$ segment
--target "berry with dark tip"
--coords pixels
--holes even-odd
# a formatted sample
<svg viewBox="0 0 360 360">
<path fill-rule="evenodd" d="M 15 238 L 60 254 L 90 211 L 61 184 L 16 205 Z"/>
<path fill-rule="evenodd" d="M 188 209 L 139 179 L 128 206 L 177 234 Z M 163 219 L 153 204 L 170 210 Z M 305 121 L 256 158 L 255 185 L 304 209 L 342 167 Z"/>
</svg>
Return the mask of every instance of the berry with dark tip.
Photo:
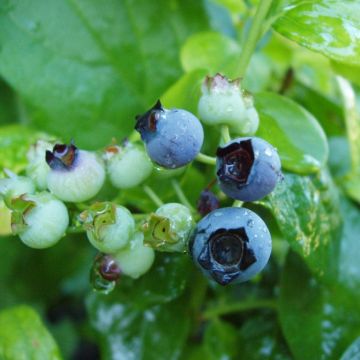
<svg viewBox="0 0 360 360">
<path fill-rule="evenodd" d="M 230 283 L 238 283 L 246 281 L 250 279 L 262 270 L 268 262 L 271 252 L 271 237 L 268 228 L 261 218 L 253 212 L 245 208 L 231 207 L 214 210 L 202 219 L 197 225 L 191 237 L 190 244 L 190 252 L 195 263 L 205 275 L 213 279 L 221 285 L 226 285 Z"/>
<path fill-rule="evenodd" d="M 51 169 L 47 176 L 47 185 L 49 190 L 61 200 L 71 202 L 82 202 L 88 200 L 93 197 L 99 192 L 105 181 L 105 169 L 102 160 L 95 154 L 91 152 L 78 149 L 72 142 L 70 145 L 62 144 L 56 144 L 52 151 L 46 151 L 46 161 Z"/>
<path fill-rule="evenodd" d="M 272 192 L 281 176 L 281 165 L 279 156 L 276 149 L 265 140 L 255 137 L 236 138 L 216 150 L 217 160 L 216 165 L 218 182 L 221 189 L 225 194 L 234 199 L 245 201 L 255 201 L 260 199 Z"/>
<path fill-rule="evenodd" d="M 174 169 L 186 165 L 192 161 L 200 151 L 204 138 L 203 128 L 199 120 L 191 113 L 185 110 L 179 109 L 164 109 L 159 100 L 151 109 L 144 114 L 136 117 L 137 122 L 135 128 L 141 135 L 142 140 L 145 142 L 146 149 L 149 156 L 155 163 L 165 168 Z"/>
</svg>

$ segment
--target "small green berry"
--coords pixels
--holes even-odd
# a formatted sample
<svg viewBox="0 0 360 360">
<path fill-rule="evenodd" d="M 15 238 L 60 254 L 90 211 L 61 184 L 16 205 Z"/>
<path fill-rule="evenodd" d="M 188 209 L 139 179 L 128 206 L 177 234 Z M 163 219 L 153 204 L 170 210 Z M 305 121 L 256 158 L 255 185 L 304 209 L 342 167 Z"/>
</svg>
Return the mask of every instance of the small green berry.
<svg viewBox="0 0 360 360">
<path fill-rule="evenodd" d="M 69 218 L 67 209 L 65 205 L 51 194 L 47 192 L 43 192 L 35 195 L 25 195 L 15 199 L 12 202 L 12 225 L 13 233 L 18 234 L 21 240 L 30 247 L 38 249 L 48 248 L 56 244 L 64 235 L 69 223 Z"/>
<path fill-rule="evenodd" d="M 54 144 L 43 140 L 39 140 L 31 146 L 27 154 L 28 164 L 26 171 L 27 175 L 33 180 L 38 190 L 43 190 L 47 189 L 47 177 L 50 170 L 49 166 L 46 162 L 45 157 L 46 151 L 49 151 L 53 149 Z"/>
<path fill-rule="evenodd" d="M 142 183 L 151 173 L 153 169 L 153 164 L 147 155 L 145 150 L 142 146 L 130 143 L 131 142 L 125 142 L 123 146 L 111 146 L 106 149 L 105 157 L 108 175 L 113 186 L 120 189 L 125 189 L 134 187 Z"/>
<path fill-rule="evenodd" d="M 121 273 L 125 275 L 129 276 L 135 279 L 146 273 L 151 267 L 153 263 L 155 258 L 155 254 L 153 249 L 144 245 L 143 242 L 143 234 L 139 232 L 134 235 L 134 236 L 127 248 L 124 249 L 113 255 L 114 258 L 120 268 Z"/>
<path fill-rule="evenodd" d="M 98 193 L 103 185 L 105 180 L 105 172 L 104 165 L 100 158 L 91 152 L 77 149 L 73 144 L 67 145 L 62 145 L 58 144 L 54 146 L 53 151 L 46 151 L 46 161 L 51 169 L 47 177 L 47 181 L 48 189 L 61 200 L 71 202 L 82 202 L 90 199 Z"/>
<path fill-rule="evenodd" d="M 129 210 L 124 207 L 108 202 L 94 203 L 91 207 L 80 214 L 80 220 L 86 230 L 87 236 L 91 244 L 100 251 L 107 254 L 116 252 L 125 247 L 133 236 L 135 232 L 135 222 Z"/>
<path fill-rule="evenodd" d="M 259 125 L 259 116 L 253 104 L 252 96 L 241 89 L 240 83 L 239 79 L 231 81 L 219 73 L 213 77 L 207 77 L 204 82 L 202 88 L 202 95 L 199 101 L 198 108 L 199 116 L 204 123 L 210 125 L 219 125 L 221 124 L 229 126 L 232 131 L 239 134 L 247 135 L 251 135 L 255 133 Z"/>
<path fill-rule="evenodd" d="M 143 226 L 144 234 L 145 238 L 144 243 L 160 251 L 177 252 L 184 252 L 187 250 L 189 237 L 191 231 L 194 225 L 194 221 L 190 211 L 186 206 L 176 203 L 169 203 L 161 206 L 155 213 L 151 214 L 149 219 Z"/>
<path fill-rule="evenodd" d="M 14 198 L 24 194 L 33 194 L 35 191 L 35 184 L 30 178 L 22 176 L 17 175 L 8 170 L 5 170 L 6 178 L 0 179 L 0 197 L 4 198 L 6 202 L 12 198 Z"/>
</svg>

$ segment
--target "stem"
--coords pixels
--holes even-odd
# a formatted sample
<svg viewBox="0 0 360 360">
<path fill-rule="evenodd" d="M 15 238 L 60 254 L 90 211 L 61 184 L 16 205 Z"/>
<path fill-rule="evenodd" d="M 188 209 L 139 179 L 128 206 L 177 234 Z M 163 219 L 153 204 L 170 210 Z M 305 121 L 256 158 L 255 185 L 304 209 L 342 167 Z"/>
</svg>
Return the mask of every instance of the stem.
<svg viewBox="0 0 360 360">
<path fill-rule="evenodd" d="M 235 200 L 232 205 L 232 207 L 242 207 L 242 206 L 244 202 L 240 200 Z"/>
<path fill-rule="evenodd" d="M 236 312 L 240 312 L 253 310 L 258 309 L 266 309 L 277 310 L 277 302 L 273 299 L 267 299 L 263 300 L 247 300 L 247 301 L 230 304 L 225 304 L 215 307 L 209 309 L 205 311 L 202 318 L 206 320 L 210 319 Z"/>
<path fill-rule="evenodd" d="M 191 212 L 195 212 L 195 210 L 194 208 L 187 198 L 180 186 L 177 180 L 172 180 L 171 182 L 177 196 L 182 204 L 189 208 L 189 209 Z"/>
<path fill-rule="evenodd" d="M 263 23 L 270 8 L 273 0 L 261 0 L 258 6 L 255 14 L 253 20 L 247 39 L 242 49 L 239 65 L 238 69 L 239 77 L 244 77 L 252 55 L 256 47 L 257 42 L 262 33 Z"/>
<path fill-rule="evenodd" d="M 231 141 L 231 135 L 230 137 L 229 127 L 225 125 L 222 125 L 220 129 L 221 135 L 222 140 L 224 143 L 225 144 Z"/>
<path fill-rule="evenodd" d="M 139 132 L 135 130 L 134 129 L 130 135 L 129 134 L 128 140 L 131 142 L 135 142 L 140 140 L 141 138 Z"/>
<path fill-rule="evenodd" d="M 162 200 L 157 196 L 157 195 L 149 186 L 145 185 L 144 184 L 143 189 L 144 191 L 155 204 L 157 207 L 161 207 L 163 204 Z"/>
<path fill-rule="evenodd" d="M 216 159 L 217 158 L 213 157 L 200 153 L 199 152 L 195 159 L 196 160 L 205 164 L 212 165 L 216 165 Z"/>
</svg>

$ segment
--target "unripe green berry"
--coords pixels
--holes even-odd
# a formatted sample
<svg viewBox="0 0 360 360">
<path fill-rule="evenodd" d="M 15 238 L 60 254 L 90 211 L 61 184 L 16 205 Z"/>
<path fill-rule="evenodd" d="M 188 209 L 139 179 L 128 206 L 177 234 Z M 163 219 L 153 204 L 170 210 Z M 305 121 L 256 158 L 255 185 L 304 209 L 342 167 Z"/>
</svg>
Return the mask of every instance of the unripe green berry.
<svg viewBox="0 0 360 360">
<path fill-rule="evenodd" d="M 151 267 L 153 263 L 155 258 L 155 254 L 153 249 L 143 244 L 143 239 L 144 237 L 142 233 L 138 232 L 134 236 L 127 248 L 116 253 L 113 256 L 120 268 L 121 273 L 125 275 L 129 276 L 135 279 L 146 273 Z"/>
<path fill-rule="evenodd" d="M 89 151 L 79 150 L 72 144 L 68 146 L 59 144 L 54 146 L 53 152 L 46 151 L 46 160 L 51 169 L 47 177 L 47 181 L 48 189 L 61 200 L 71 202 L 82 202 L 90 199 L 98 193 L 103 185 L 105 180 L 105 171 L 103 162 L 97 155 Z"/>
<path fill-rule="evenodd" d="M 22 176 L 18 176 L 10 171 L 5 169 L 5 173 L 9 177 L 0 179 L 0 194 L 5 200 L 17 197 L 24 194 L 31 194 L 35 192 L 35 187 L 34 183 L 30 178 Z"/>
<path fill-rule="evenodd" d="M 153 169 L 153 164 L 147 155 L 145 149 L 141 146 L 127 142 L 122 146 L 111 146 L 106 149 L 105 157 L 108 175 L 113 186 L 120 189 L 125 189 L 134 187 L 142 183 L 151 173 Z"/>
<path fill-rule="evenodd" d="M 47 192 L 43 192 L 35 195 L 26 195 L 13 200 L 12 226 L 13 232 L 18 234 L 21 240 L 30 247 L 38 249 L 48 248 L 56 244 L 64 235 L 69 223 L 69 218 L 67 209 L 65 205 L 51 194 Z"/>
<path fill-rule="evenodd" d="M 160 251 L 177 252 L 184 252 L 187 250 L 189 237 L 191 231 L 194 225 L 194 221 L 190 211 L 186 206 L 176 203 L 163 204 L 154 214 L 151 214 L 149 219 L 143 226 L 144 234 L 145 238 L 144 242 L 148 245 Z"/>
<path fill-rule="evenodd" d="M 50 170 L 49 166 L 46 162 L 45 157 L 46 151 L 49 151 L 53 149 L 54 144 L 43 140 L 39 140 L 31 146 L 27 154 L 28 164 L 26 171 L 27 175 L 33 180 L 38 190 L 43 190 L 47 189 L 47 176 Z"/>
<path fill-rule="evenodd" d="M 255 133 L 259 125 L 259 116 L 253 104 L 252 96 L 241 89 L 240 83 L 239 79 L 231 81 L 218 73 L 215 77 L 207 77 L 204 82 L 202 88 L 202 95 L 199 101 L 198 108 L 199 117 L 205 124 L 212 125 L 228 125 L 232 131 L 239 134 L 250 135 Z"/>
<path fill-rule="evenodd" d="M 128 245 L 135 232 L 135 222 L 129 210 L 124 207 L 108 202 L 101 203 L 95 203 L 87 210 L 80 214 L 80 220 L 86 230 L 87 236 L 91 244 L 100 251 L 104 253 L 109 254 L 116 252 Z"/>
</svg>

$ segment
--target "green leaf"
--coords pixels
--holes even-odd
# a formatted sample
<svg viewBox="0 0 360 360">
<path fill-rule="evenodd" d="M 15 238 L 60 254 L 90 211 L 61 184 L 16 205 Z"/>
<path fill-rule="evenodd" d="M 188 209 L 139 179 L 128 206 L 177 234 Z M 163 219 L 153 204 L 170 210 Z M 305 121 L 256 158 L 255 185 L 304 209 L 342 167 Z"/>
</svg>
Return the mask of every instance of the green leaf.
<svg viewBox="0 0 360 360">
<path fill-rule="evenodd" d="M 102 353 L 104 359 L 114 359 L 118 358 L 142 360 L 160 359 L 178 359 L 183 347 L 189 331 L 189 318 L 185 306 L 186 303 L 183 298 L 182 304 L 177 302 L 164 305 L 159 305 L 140 311 L 134 307 L 131 301 L 126 303 L 120 303 L 115 299 L 111 302 L 106 298 L 93 295 L 88 298 L 88 308 L 92 325 L 101 338 L 102 344 Z M 142 296 L 146 296 L 145 292 Z"/>
<path fill-rule="evenodd" d="M 207 354 L 206 358 L 212 360 L 227 359 L 231 359 L 235 358 L 238 351 L 237 340 L 237 332 L 235 327 L 225 322 L 218 319 L 214 319 L 207 327 L 204 336 L 204 344 L 205 350 Z"/>
<path fill-rule="evenodd" d="M 351 170 L 343 179 L 343 185 L 346 192 L 350 198 L 360 203 L 360 113 L 357 109 L 356 102 L 356 95 L 350 83 L 345 78 L 338 77 L 338 82 L 344 105 L 344 111 L 347 133 L 348 140 L 350 148 L 351 162 L 352 163 Z"/>
<path fill-rule="evenodd" d="M 352 65 L 345 64 L 333 61 L 332 60 L 331 64 L 335 72 L 340 75 L 346 78 L 357 85 L 360 86 L 360 66 Z"/>
<path fill-rule="evenodd" d="M 351 294 L 358 297 L 360 296 L 360 272 L 359 263 L 360 253 L 359 240 L 358 242 L 360 231 L 360 209 L 344 197 L 341 197 L 341 212 L 343 215 L 344 220 L 343 229 L 341 237 L 341 244 L 339 262 L 339 284 L 347 290 Z"/>
<path fill-rule="evenodd" d="M 59 350 L 52 336 L 46 329 L 37 313 L 31 308 L 27 306 L 19 306 L 7 309 L 0 312 L 0 358 L 8 360 L 26 360 L 30 359 L 39 360 L 48 360 L 62 359 Z"/>
<path fill-rule="evenodd" d="M 284 237 L 288 242 L 292 249 L 302 256 L 312 271 L 318 276 L 327 279 L 332 279 L 337 269 L 338 260 L 340 228 L 341 220 L 338 201 L 338 193 L 331 179 L 327 173 L 321 173 L 313 177 L 307 176 L 301 176 L 293 174 L 285 174 L 284 180 L 278 184 L 274 192 L 269 195 L 265 200 L 265 204 L 269 206 Z"/>
<path fill-rule="evenodd" d="M 314 51 L 319 52 L 339 62 L 356 65 L 360 65 L 360 24 L 358 20 L 358 14 L 360 10 L 360 3 L 356 0 L 339 1 L 337 0 L 315 0 L 298 2 L 293 6 L 286 7 L 284 13 L 278 19 L 273 26 L 276 30 L 284 36 Z"/>
<path fill-rule="evenodd" d="M 181 62 L 183 67 L 186 72 L 192 71 L 198 69 L 204 69 L 208 70 L 210 74 L 214 74 L 220 72 L 229 77 L 232 78 L 237 76 L 238 61 L 241 53 L 240 46 L 233 39 L 216 32 L 204 32 L 195 34 L 188 38 L 181 50 Z"/>
<path fill-rule="evenodd" d="M 327 288 L 319 283 L 317 279 L 312 276 L 305 265 L 297 255 L 290 253 L 284 269 L 280 287 L 280 321 L 286 339 L 295 358 L 300 360 L 307 359 L 332 359 L 337 360 L 349 344 L 359 335 L 360 321 L 360 304 L 357 297 L 351 298 L 334 284 Z"/>
<path fill-rule="evenodd" d="M 193 113 L 197 113 L 198 106 L 198 102 L 200 98 L 201 94 L 201 86 L 207 74 L 208 74 L 206 70 L 200 70 L 191 71 L 185 74 L 162 95 L 161 100 L 163 105 L 167 108 L 176 108 L 185 109 Z"/>
<path fill-rule="evenodd" d="M 121 138 L 134 126 L 134 116 L 146 110 L 181 74 L 178 52 L 181 44 L 191 33 L 209 28 L 202 2 L 184 1 L 159 1 L 150 3 L 146 0 L 136 2 L 111 0 L 104 6 L 95 0 L 82 1 L 50 1 L 40 0 L 32 3 L 3 1 L 0 7 L 0 71 L 5 80 L 24 97 L 32 110 L 31 123 L 66 139 L 74 138 L 80 146 L 97 148 L 108 143 L 114 135 Z"/>
<path fill-rule="evenodd" d="M 360 360 L 360 337 L 358 337 L 348 348 L 345 352 L 341 357 L 340 360 Z"/>
<path fill-rule="evenodd" d="M 48 139 L 50 136 L 21 125 L 8 125 L 6 126 L 0 127 L 0 170 L 6 168 L 16 173 L 17 173 L 25 169 L 27 165 L 27 160 L 26 155 L 29 149 L 29 147 L 39 139 Z"/>
<path fill-rule="evenodd" d="M 292 358 L 279 328 L 279 325 L 274 317 L 271 317 L 267 315 L 253 315 L 252 317 L 245 321 L 240 330 L 238 346 L 241 350 L 241 355 L 243 359 L 260 360 L 270 360 L 274 359 L 279 360 L 289 360 Z"/>
<path fill-rule="evenodd" d="M 241 53 L 240 45 L 236 41 L 231 38 L 216 32 L 203 32 L 193 35 L 186 41 L 181 50 L 181 62 L 183 67 L 186 72 L 192 72 L 196 70 L 206 70 L 208 74 L 213 76 L 217 73 L 221 73 L 229 78 L 234 79 L 239 76 L 239 60 Z M 271 80 L 271 70 L 268 65 L 269 59 L 263 54 L 257 52 L 253 54 L 246 76 L 242 85 L 249 91 L 257 91 L 264 90 Z"/>
<path fill-rule="evenodd" d="M 14 93 L 4 81 L 0 78 L 0 124 L 12 123 L 16 121 L 18 119 L 18 115 L 16 102 Z"/>
<path fill-rule="evenodd" d="M 256 135 L 261 137 L 273 144 L 278 150 L 282 163 L 282 167 L 288 170 L 303 174 L 315 172 L 325 165 L 328 157 L 328 146 L 326 137 L 322 129 L 315 118 L 307 111 L 295 102 L 285 97 L 272 93 L 260 93 L 255 96 L 255 105 L 260 115 L 260 126 Z"/>
<path fill-rule="evenodd" d="M 99 294 L 99 298 L 103 298 L 105 302 L 114 302 L 119 301 L 131 303 L 134 308 L 143 309 L 159 304 L 167 303 L 181 296 L 185 289 L 189 275 L 190 269 L 190 260 L 188 256 L 184 254 L 179 254 L 157 253 L 155 261 L 149 272 L 144 275 L 140 278 L 136 280 L 127 277 L 121 278 L 117 286 L 113 292 L 105 297 Z"/>
<path fill-rule="evenodd" d="M 343 135 L 345 130 L 344 125 L 344 118 L 341 104 L 338 103 L 338 99 L 330 98 L 323 93 L 315 90 L 311 85 L 296 81 L 295 86 L 293 86 L 288 94 L 291 98 L 308 110 L 312 114 L 313 114 L 318 121 L 328 137 L 331 136 L 336 136 Z"/>
</svg>

